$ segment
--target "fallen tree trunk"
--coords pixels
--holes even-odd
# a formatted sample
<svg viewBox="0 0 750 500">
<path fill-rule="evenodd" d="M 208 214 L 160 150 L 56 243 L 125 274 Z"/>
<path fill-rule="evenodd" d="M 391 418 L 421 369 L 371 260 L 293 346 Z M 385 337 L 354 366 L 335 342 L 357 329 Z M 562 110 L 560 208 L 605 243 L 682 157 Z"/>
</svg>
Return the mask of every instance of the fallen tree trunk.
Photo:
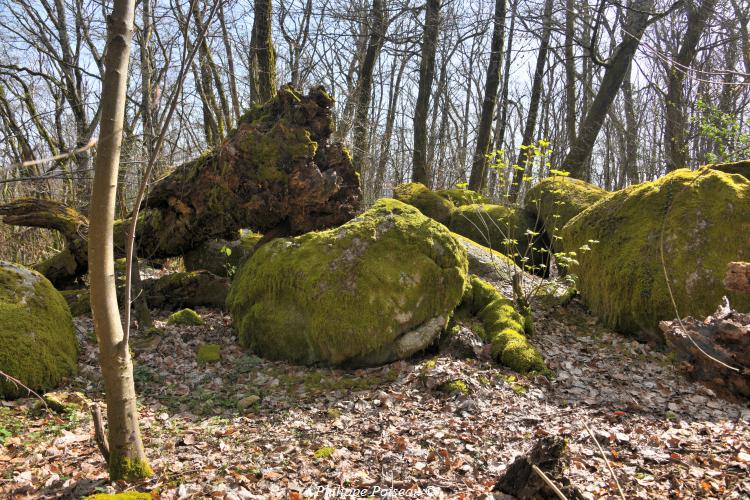
<svg viewBox="0 0 750 500">
<path fill-rule="evenodd" d="M 359 181 L 349 154 L 341 143 L 329 143 L 333 129 L 332 110 L 333 100 L 321 87 L 312 89 L 308 95 L 301 95 L 288 86 L 281 89 L 277 96 L 262 106 L 256 106 L 241 117 L 237 127 L 221 145 L 193 160 L 181 165 L 156 183 L 143 204 L 137 231 L 140 256 L 148 258 L 162 258 L 180 255 L 208 240 L 216 238 L 236 239 L 240 228 L 253 229 L 271 237 L 298 234 L 339 225 L 352 218 L 359 208 L 361 200 Z M 69 208 L 54 202 L 27 199 L 15 201 L 0 208 L 4 223 L 58 229 L 67 240 L 66 250 L 37 267 L 59 288 L 86 272 L 86 218 Z M 115 227 L 115 246 L 124 252 L 128 221 L 119 221 Z"/>
<path fill-rule="evenodd" d="M 727 272 L 723 282 L 724 286 L 728 291 L 750 293 L 750 262 L 730 262 L 728 266 Z"/>
<path fill-rule="evenodd" d="M 725 298 L 725 303 L 711 316 L 702 321 L 689 317 L 682 320 L 683 329 L 679 321 L 664 321 L 659 324 L 665 335 L 667 345 L 675 354 L 675 359 L 679 369 L 690 379 L 704 383 L 717 393 L 724 396 L 728 395 L 750 397 L 750 314 L 745 314 L 732 310 Z"/>
</svg>

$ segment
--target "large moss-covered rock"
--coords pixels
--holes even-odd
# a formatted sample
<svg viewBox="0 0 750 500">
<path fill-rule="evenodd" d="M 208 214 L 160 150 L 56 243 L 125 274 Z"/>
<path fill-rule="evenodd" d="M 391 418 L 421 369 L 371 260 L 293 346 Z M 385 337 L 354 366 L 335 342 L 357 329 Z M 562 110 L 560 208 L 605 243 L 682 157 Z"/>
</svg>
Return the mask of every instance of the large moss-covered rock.
<svg viewBox="0 0 750 500">
<path fill-rule="evenodd" d="M 571 269 L 579 278 L 578 287 L 588 307 L 610 326 L 645 339 L 662 341 L 657 329 L 659 320 L 673 319 L 676 314 L 667 288 L 660 251 L 660 236 L 664 225 L 664 262 L 680 316 L 707 316 L 714 311 L 722 296 L 727 294 L 737 310 L 744 311 L 750 310 L 750 297 L 745 294 L 727 292 L 721 284 L 729 261 L 750 260 L 750 181 L 742 176 L 709 169 L 694 171 L 682 169 L 671 173 L 658 180 L 629 187 L 601 200 L 570 221 L 562 230 L 565 251 L 577 251 L 581 245 L 590 245 L 592 250 L 578 253 L 579 265 Z"/>
<path fill-rule="evenodd" d="M 483 204 L 472 204 L 459 207 L 453 212 L 449 226 L 451 230 L 482 245 L 498 251 L 510 257 L 525 270 L 545 275 L 549 260 L 548 243 L 545 235 L 536 229 L 536 218 L 527 212 L 516 208 L 503 205 Z"/>
<path fill-rule="evenodd" d="M 552 239 L 573 217 L 609 194 L 607 191 L 582 180 L 559 176 L 545 178 L 527 191 L 524 201 L 524 208 L 537 220 Z"/>
<path fill-rule="evenodd" d="M 394 198 L 417 208 L 423 214 L 443 224 L 447 225 L 450 221 L 451 215 L 456 206 L 451 200 L 441 196 L 420 183 L 409 183 L 397 186 L 394 190 Z"/>
<path fill-rule="evenodd" d="M 72 318 L 65 299 L 41 274 L 18 265 L 0 261 L 0 369 L 32 389 L 41 391 L 54 387 L 64 378 L 75 373 L 77 365 L 77 349 Z M 13 398 L 26 395 L 27 391 L 0 377 L 0 398 Z"/>
<path fill-rule="evenodd" d="M 421 183 L 408 183 L 397 186 L 394 190 L 394 198 L 417 208 L 425 215 L 432 218 L 445 225 L 450 223 L 452 213 L 457 207 L 486 202 L 486 198 L 477 192 L 462 188 L 455 188 L 431 190 Z"/>
<path fill-rule="evenodd" d="M 338 228 L 320 232 L 313 232 L 294 238 L 275 239 L 262 247 L 237 271 L 227 301 L 241 344 L 270 359 L 283 359 L 298 363 L 361 366 L 378 364 L 409 356 L 432 342 L 444 327 L 452 311 L 460 302 L 466 282 L 467 262 L 465 250 L 444 226 L 424 216 L 415 208 L 395 200 L 383 199 L 363 214 Z"/>
<path fill-rule="evenodd" d="M 230 241 L 223 239 L 213 239 L 188 252 L 183 257 L 186 271 L 194 271 L 205 270 L 217 276 L 232 276 L 236 270 L 251 255 L 263 235 L 250 231 L 243 231 L 238 239 Z"/>
</svg>

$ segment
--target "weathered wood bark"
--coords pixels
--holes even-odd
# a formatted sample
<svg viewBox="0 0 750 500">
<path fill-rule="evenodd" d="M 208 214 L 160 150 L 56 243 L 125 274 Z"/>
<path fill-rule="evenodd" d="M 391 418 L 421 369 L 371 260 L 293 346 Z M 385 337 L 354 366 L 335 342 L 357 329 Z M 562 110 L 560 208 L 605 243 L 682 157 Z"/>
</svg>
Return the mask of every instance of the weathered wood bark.
<svg viewBox="0 0 750 500">
<path fill-rule="evenodd" d="M 544 71 L 547 60 L 547 55 L 551 33 L 552 15 L 552 0 L 546 0 L 543 18 L 543 28 L 533 79 L 529 107 L 520 150 L 516 162 L 520 169 L 514 171 L 512 183 L 510 187 L 510 201 L 515 201 L 521 189 L 524 176 L 531 175 L 531 171 L 522 169 L 530 169 L 534 157 L 529 155 L 532 151 L 530 147 L 534 142 L 538 111 L 541 99 Z"/>
<path fill-rule="evenodd" d="M 730 262 L 723 283 L 726 289 L 730 291 L 750 293 L 750 263 L 746 262 Z"/>
<path fill-rule="evenodd" d="M 476 148 L 473 160 L 469 183 L 469 188 L 476 191 L 482 190 L 486 184 L 488 159 L 493 115 L 495 111 L 497 95 L 500 79 L 500 74 L 504 40 L 504 36 L 506 9 L 506 0 L 496 0 L 490 58 L 488 66 L 482 107 L 476 143 Z"/>
<path fill-rule="evenodd" d="M 644 32 L 652 21 L 652 14 L 655 0 L 633 0 L 627 3 L 629 7 L 624 24 L 624 31 L 622 40 L 615 49 L 612 58 L 608 61 L 607 66 L 598 91 L 579 128 L 576 139 L 562 163 L 561 167 L 569 171 L 572 177 L 579 178 L 585 178 L 585 166 L 608 111 L 618 92 Z"/>
<path fill-rule="evenodd" d="M 421 50 L 418 91 L 414 115 L 413 126 L 414 143 L 412 181 L 419 182 L 429 186 L 429 175 L 427 161 L 427 122 L 430 97 L 435 70 L 435 57 L 439 32 L 439 26 L 440 12 L 442 0 L 427 0 L 424 32 Z"/>
<path fill-rule="evenodd" d="M 685 33 L 678 51 L 674 58 L 668 71 L 667 84 L 667 91 L 665 99 L 665 113 L 664 144 L 666 151 L 667 171 L 688 166 L 685 107 L 683 85 L 688 72 L 698 50 L 698 43 L 714 10 L 716 0 L 702 0 L 699 5 L 694 5 L 690 2 L 687 3 L 687 20 Z"/>
<path fill-rule="evenodd" d="M 107 44 L 105 62 L 106 69 L 102 84 L 101 104 L 102 114 L 91 202 L 90 240 L 88 250 L 91 290 L 91 303 L 95 331 L 99 345 L 99 358 L 104 382 L 107 411 L 109 456 L 109 473 L 111 480 L 135 481 L 151 476 L 153 472 L 147 459 L 140 434 L 132 363 L 127 339 L 124 334 L 117 303 L 113 255 L 113 223 L 115 211 L 117 181 L 126 101 L 128 67 L 133 27 L 135 0 L 115 0 L 112 12 L 107 18 Z"/>
<path fill-rule="evenodd" d="M 702 382 L 722 396 L 737 395 L 750 398 L 750 314 L 743 314 L 731 309 L 727 301 L 711 316 L 702 321 L 689 317 L 681 320 L 687 332 L 683 331 L 679 321 L 664 321 L 659 324 L 665 335 L 667 345 L 676 355 L 677 366 L 692 380 Z M 697 348 L 696 344 L 706 353 L 738 371 L 726 367 L 708 357 Z"/>
<path fill-rule="evenodd" d="M 275 236 L 292 235 L 339 225 L 352 218 L 359 208 L 361 200 L 359 182 L 348 153 L 340 143 L 329 143 L 333 128 L 332 113 L 333 99 L 321 88 L 315 88 L 307 95 L 300 95 L 290 87 L 284 87 L 275 98 L 245 114 L 237 127 L 222 144 L 198 158 L 182 165 L 156 183 L 143 205 L 137 233 L 141 255 L 147 258 L 162 258 L 181 255 L 205 241 L 216 238 L 235 239 L 239 229 L 246 228 Z M 86 237 L 86 218 L 54 201 L 18 200 L 0 208 L 5 223 L 59 229 L 68 242 L 66 252 L 52 259 L 54 284 L 59 287 L 87 272 Z M 125 246 L 128 221 L 117 221 L 114 230 L 115 249 L 121 256 Z"/>
</svg>

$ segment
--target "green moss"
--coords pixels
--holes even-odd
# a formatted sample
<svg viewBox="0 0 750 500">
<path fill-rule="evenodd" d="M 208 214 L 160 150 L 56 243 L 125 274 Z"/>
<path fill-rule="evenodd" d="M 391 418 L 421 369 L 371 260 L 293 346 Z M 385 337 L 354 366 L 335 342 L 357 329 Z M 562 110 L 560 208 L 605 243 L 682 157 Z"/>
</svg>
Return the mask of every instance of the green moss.
<svg viewBox="0 0 750 500">
<path fill-rule="evenodd" d="M 470 391 L 469 390 L 468 385 L 463 381 L 458 379 L 448 382 L 444 383 L 438 386 L 439 391 L 448 393 L 453 394 L 468 395 Z"/>
<path fill-rule="evenodd" d="M 453 211 L 456 207 L 451 201 L 430 190 L 420 183 L 410 183 L 397 186 L 394 190 L 394 198 L 398 200 L 413 206 L 425 215 L 443 224 L 448 225 Z"/>
<path fill-rule="evenodd" d="M 109 476 L 112 481 L 122 480 L 130 482 L 134 482 L 151 477 L 154 471 L 146 460 L 136 460 L 118 455 L 114 453 L 110 455 L 109 466 Z"/>
<path fill-rule="evenodd" d="M 113 494 L 108 494 L 102 493 L 93 495 L 86 497 L 86 500 L 150 500 L 153 498 L 151 494 L 142 492 L 129 491 L 121 493 Z"/>
<path fill-rule="evenodd" d="M 317 449 L 314 453 L 314 457 L 319 460 L 331 457 L 335 452 L 337 448 L 329 447 L 324 447 Z"/>
<path fill-rule="evenodd" d="M 191 326 L 198 326 L 203 324 L 203 321 L 200 315 L 192 309 L 187 308 L 176 312 L 170 315 L 166 323 L 170 325 Z"/>
<path fill-rule="evenodd" d="M 202 344 L 197 348 L 196 358 L 199 364 L 203 364 L 215 362 L 219 361 L 221 358 L 220 346 L 217 344 Z"/>
<path fill-rule="evenodd" d="M 676 317 L 668 292 L 660 255 L 660 236 L 667 209 L 671 206 L 664 228 L 664 258 L 680 316 L 704 317 L 714 312 L 724 294 L 737 310 L 750 310 L 750 295 L 727 292 L 721 284 L 729 261 L 750 261 L 750 181 L 744 177 L 705 168 L 696 172 L 680 169 L 658 180 L 629 187 L 601 200 L 570 221 L 562 231 L 565 251 L 574 251 L 591 240 L 597 240 L 590 251 L 578 255 L 579 265 L 570 268 L 578 277 L 577 285 L 585 304 L 608 326 L 644 339 L 662 341 L 657 322 Z"/>
<path fill-rule="evenodd" d="M 77 348 L 73 323 L 67 303 L 61 294 L 39 273 L 11 263 L 0 261 L 0 369 L 34 390 L 43 391 L 54 387 L 66 377 L 75 374 L 77 366 Z M 0 398 L 13 398 L 26 395 L 26 391 L 0 377 Z"/>
<path fill-rule="evenodd" d="M 491 285 L 476 276 L 472 275 L 470 279 L 471 287 L 464 296 L 461 308 L 471 314 L 475 315 L 482 321 L 483 329 L 476 331 L 487 342 L 491 343 L 491 352 L 494 359 L 500 363 L 516 371 L 523 373 L 534 371 L 544 372 L 548 371 L 540 354 L 528 341 L 525 335 L 525 331 L 528 326 L 524 316 L 518 313 L 510 300 L 506 298 Z"/>
<path fill-rule="evenodd" d="M 299 237 L 273 240 L 259 249 L 240 269 L 234 279 L 227 302 L 242 344 L 271 359 L 284 359 L 304 364 L 369 364 L 365 360 L 376 354 L 388 351 L 402 335 L 442 316 L 446 322 L 450 313 L 460 301 L 466 278 L 466 252 L 445 227 L 425 217 L 412 207 L 395 200 L 382 199 L 362 215 L 336 229 L 308 233 Z"/>
<path fill-rule="evenodd" d="M 527 191 L 524 201 L 525 208 L 534 218 L 538 218 L 544 229 L 552 239 L 567 222 L 587 208 L 610 194 L 605 190 L 584 181 L 567 177 L 555 176 L 545 178 Z"/>
<path fill-rule="evenodd" d="M 436 190 L 435 193 L 444 198 L 452 202 L 457 207 L 474 204 L 479 204 L 486 203 L 489 201 L 481 194 L 471 190 L 460 188 L 450 188 L 446 189 Z"/>
<path fill-rule="evenodd" d="M 256 232 L 242 230 L 238 239 L 231 241 L 220 239 L 209 240 L 184 255 L 185 270 L 190 271 L 206 270 L 217 276 L 224 276 L 231 277 L 239 266 L 253 254 L 256 244 L 261 240 L 262 235 Z"/>
<path fill-rule="evenodd" d="M 484 246 L 489 247 L 510 257 L 520 266 L 527 270 L 532 270 L 541 274 L 545 274 L 549 258 L 547 250 L 549 245 L 544 234 L 532 234 L 536 229 L 536 219 L 527 212 L 516 208 L 502 205 L 482 204 L 460 206 L 453 212 L 449 226 L 451 230 L 468 238 Z"/>
</svg>

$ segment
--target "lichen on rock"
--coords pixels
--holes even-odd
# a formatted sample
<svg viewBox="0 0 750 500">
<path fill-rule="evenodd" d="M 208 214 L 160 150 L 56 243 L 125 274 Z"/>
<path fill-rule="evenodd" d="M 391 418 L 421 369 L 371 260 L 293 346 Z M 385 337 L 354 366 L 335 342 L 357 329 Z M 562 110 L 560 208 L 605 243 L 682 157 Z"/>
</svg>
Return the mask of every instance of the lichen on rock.
<svg viewBox="0 0 750 500">
<path fill-rule="evenodd" d="M 76 373 L 77 366 L 77 348 L 72 318 L 66 301 L 47 279 L 37 272 L 9 262 L 0 261 L 0 367 L 6 373 L 35 391 L 44 391 L 57 385 L 65 378 Z M 0 377 L 0 398 L 14 398 L 26 395 L 26 390 Z"/>
<path fill-rule="evenodd" d="M 417 209 L 395 200 L 382 199 L 366 212 L 338 228 L 290 238 L 276 239 L 261 247 L 240 269 L 234 279 L 227 302 L 242 344 L 270 359 L 283 359 L 302 364 L 366 366 L 379 364 L 409 356 L 433 340 L 445 325 L 451 312 L 460 301 L 466 281 L 467 263 L 465 250 L 444 226 L 421 214 Z"/>
<path fill-rule="evenodd" d="M 740 175 L 705 168 L 697 171 L 679 169 L 655 181 L 632 186 L 614 193 L 598 202 L 571 220 L 562 230 L 564 250 L 576 251 L 583 245 L 589 245 L 592 250 L 578 254 L 579 263 L 570 270 L 578 276 L 577 286 L 587 306 L 609 326 L 642 339 L 660 342 L 664 339 L 658 329 L 658 322 L 680 316 L 704 317 L 712 313 L 726 293 L 733 306 L 740 311 L 750 309 L 750 295 L 724 291 L 722 281 L 728 262 L 750 259 L 750 180 Z M 664 253 L 663 260 L 677 307 L 676 314 L 667 285 L 661 255 L 662 228 Z"/>
</svg>

